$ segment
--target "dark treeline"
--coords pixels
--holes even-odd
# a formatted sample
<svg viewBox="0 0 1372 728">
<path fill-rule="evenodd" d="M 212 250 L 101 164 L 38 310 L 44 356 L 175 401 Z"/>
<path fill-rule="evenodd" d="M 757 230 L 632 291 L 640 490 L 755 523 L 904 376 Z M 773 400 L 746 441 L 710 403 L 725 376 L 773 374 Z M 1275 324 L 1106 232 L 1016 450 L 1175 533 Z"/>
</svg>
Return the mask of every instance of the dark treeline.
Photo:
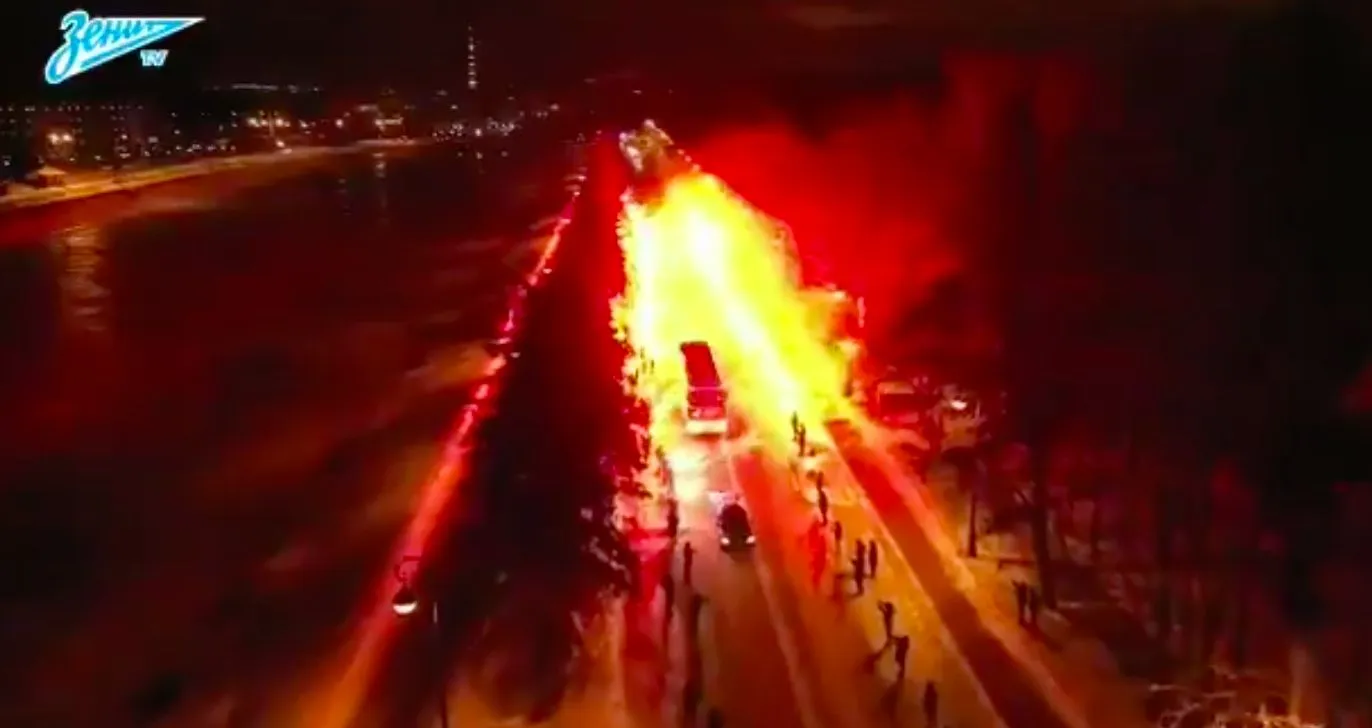
<svg viewBox="0 0 1372 728">
<path fill-rule="evenodd" d="M 1030 446 L 1036 500 L 1035 547 L 1040 563 L 1049 563 L 1051 518 L 1065 499 L 1049 491 L 1055 449 L 1123 448 L 1123 470 L 1064 498 L 1100 498 L 1103 486 L 1140 505 L 1133 520 L 1150 524 L 1145 557 L 1161 572 L 1150 617 L 1155 629 L 1170 635 L 1181 618 L 1187 579 L 1204 572 L 1203 600 L 1237 612 L 1228 658 L 1242 663 L 1255 618 L 1246 612 L 1257 595 L 1289 635 L 1314 646 L 1326 684 L 1336 695 L 1366 695 L 1367 631 L 1348 620 L 1368 598 L 1369 581 L 1361 566 L 1372 516 L 1358 492 L 1370 481 L 1366 416 L 1350 399 L 1372 343 L 1372 275 L 1358 243 L 1372 233 L 1358 181 L 1372 161 L 1372 78 L 1355 36 L 1338 17 L 1302 7 L 1243 29 L 1216 52 L 1123 69 L 1125 133 L 1084 133 L 1064 141 L 1047 138 L 1036 111 L 1034 78 L 1003 117 L 1004 166 L 992 197 L 1004 215 L 986 241 L 981 267 L 991 272 L 1005 344 L 1004 372 L 1011 403 L 1010 435 Z M 1324 654 L 1333 633 L 1348 651 L 1363 658 Z M 1054 597 L 1053 569 L 1044 569 L 1046 598 Z M 1212 654 L 1219 634 L 1210 634 L 1202 655 Z"/>
<path fill-rule="evenodd" d="M 646 423 L 646 414 L 623 389 L 621 375 L 627 353 L 612 329 L 610 302 L 622 289 L 622 265 L 614 229 L 618 194 L 624 182 L 611 149 L 601 151 L 557 253 L 554 271 L 527 296 L 523 324 L 510 349 L 513 354 L 491 403 L 491 415 L 478 426 L 459 496 L 460 522 L 437 548 L 435 564 L 422 577 L 455 608 L 447 637 L 454 651 L 464 654 L 464 670 L 484 698 L 502 714 L 547 717 L 587 676 L 607 598 L 630 588 L 636 572 L 631 551 L 612 521 L 615 497 L 625 475 L 639 470 L 644 456 L 633 425 Z"/>
</svg>

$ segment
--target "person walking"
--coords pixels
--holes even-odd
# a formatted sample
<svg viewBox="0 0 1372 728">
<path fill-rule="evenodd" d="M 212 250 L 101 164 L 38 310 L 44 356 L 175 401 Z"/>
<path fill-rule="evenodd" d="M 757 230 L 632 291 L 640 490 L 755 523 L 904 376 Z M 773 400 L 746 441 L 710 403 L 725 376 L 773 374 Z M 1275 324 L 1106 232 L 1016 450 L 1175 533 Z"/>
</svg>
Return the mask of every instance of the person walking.
<svg viewBox="0 0 1372 728">
<path fill-rule="evenodd" d="M 695 725 L 702 697 L 702 687 L 698 676 L 693 674 L 687 677 L 682 689 L 682 702 L 683 724 L 690 726 Z"/>
<path fill-rule="evenodd" d="M 897 680 L 902 682 L 905 678 L 907 673 L 908 659 L 910 647 L 910 639 L 908 635 L 901 635 L 894 638 L 894 654 L 897 670 Z"/>
<path fill-rule="evenodd" d="M 894 626 L 895 606 L 890 600 L 880 600 L 877 605 L 882 620 L 884 639 L 886 644 L 890 644 L 894 638 Z"/>
<path fill-rule="evenodd" d="M 867 546 L 868 566 L 868 576 L 875 578 L 879 561 L 878 552 L 878 544 L 876 538 L 871 538 Z"/>
<path fill-rule="evenodd" d="M 862 556 L 855 554 L 851 560 L 856 596 L 862 596 L 865 592 L 865 571 L 864 573 L 865 562 Z"/>
<path fill-rule="evenodd" d="M 663 573 L 662 582 L 662 587 L 664 594 L 664 626 L 669 625 L 673 615 L 675 605 L 676 589 L 676 583 L 669 568 Z"/>
<path fill-rule="evenodd" d="M 926 685 L 923 695 L 922 701 L 922 705 L 926 723 L 931 728 L 937 728 L 937 722 L 939 710 L 939 694 L 935 681 L 931 679 Z"/>
<path fill-rule="evenodd" d="M 867 554 L 867 545 L 865 541 L 857 538 L 855 546 L 854 560 L 855 568 L 855 577 L 860 578 L 865 578 L 867 574 L 868 559 Z"/>
<path fill-rule="evenodd" d="M 694 636 L 699 634 L 701 620 L 706 603 L 705 597 L 697 593 L 692 595 L 690 605 L 690 611 L 689 615 L 690 619 L 691 634 Z"/>
<path fill-rule="evenodd" d="M 1017 609 L 1017 623 L 1022 626 L 1026 624 L 1026 619 L 1028 596 L 1028 587 L 1026 583 L 1020 580 L 1014 580 L 1012 583 L 1014 591 Z"/>
<path fill-rule="evenodd" d="M 695 553 L 695 548 L 691 541 L 686 541 L 683 546 L 682 555 L 682 580 L 684 585 L 688 588 L 692 587 L 692 576 Z"/>
<path fill-rule="evenodd" d="M 821 524 L 829 524 L 829 499 L 826 491 L 820 490 L 817 495 L 817 504 L 821 520 Z"/>
</svg>

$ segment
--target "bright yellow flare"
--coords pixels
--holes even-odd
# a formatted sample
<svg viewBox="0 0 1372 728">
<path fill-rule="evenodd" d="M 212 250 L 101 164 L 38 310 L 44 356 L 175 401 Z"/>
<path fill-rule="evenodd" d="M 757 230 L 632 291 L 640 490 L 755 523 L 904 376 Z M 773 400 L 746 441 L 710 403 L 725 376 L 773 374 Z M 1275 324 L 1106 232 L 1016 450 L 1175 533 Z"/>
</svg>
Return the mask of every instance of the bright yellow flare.
<svg viewBox="0 0 1372 728">
<path fill-rule="evenodd" d="M 672 179 L 659 199 L 647 205 L 627 199 L 619 226 L 629 283 L 616 311 L 621 331 L 635 352 L 633 380 L 644 398 L 654 404 L 653 440 L 660 445 L 680 429 L 671 425 L 678 418 L 685 399 L 685 375 L 679 347 L 684 341 L 703 340 L 710 344 L 726 379 L 731 407 L 780 447 L 789 439 L 789 419 L 796 412 L 812 428 L 830 416 L 857 416 L 845 395 L 853 349 L 834 340 L 834 309 L 848 300 L 840 293 L 803 289 L 788 233 L 707 174 L 686 174 Z"/>
</svg>

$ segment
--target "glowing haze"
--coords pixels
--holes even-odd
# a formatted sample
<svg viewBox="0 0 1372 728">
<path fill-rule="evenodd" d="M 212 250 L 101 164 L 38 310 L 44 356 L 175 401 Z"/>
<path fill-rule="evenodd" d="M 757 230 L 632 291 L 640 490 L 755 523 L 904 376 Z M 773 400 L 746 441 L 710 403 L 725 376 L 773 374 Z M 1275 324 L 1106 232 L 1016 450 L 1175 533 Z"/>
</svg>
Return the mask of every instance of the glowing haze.
<svg viewBox="0 0 1372 728">
<path fill-rule="evenodd" d="M 729 387 L 731 408 L 771 441 L 780 444 L 789 436 L 790 413 L 797 412 L 815 427 L 833 407 L 852 412 L 843 394 L 848 364 L 845 353 L 830 340 L 827 309 L 840 300 L 828 293 L 804 289 L 786 229 L 760 214 L 713 176 L 695 173 L 675 176 L 658 199 L 646 204 L 627 199 L 619 225 L 628 283 L 616 310 L 620 328 L 637 355 L 634 378 L 642 396 L 654 404 L 653 440 L 669 447 L 685 397 L 685 373 L 678 346 L 684 341 L 703 340 L 710 344 Z"/>
</svg>

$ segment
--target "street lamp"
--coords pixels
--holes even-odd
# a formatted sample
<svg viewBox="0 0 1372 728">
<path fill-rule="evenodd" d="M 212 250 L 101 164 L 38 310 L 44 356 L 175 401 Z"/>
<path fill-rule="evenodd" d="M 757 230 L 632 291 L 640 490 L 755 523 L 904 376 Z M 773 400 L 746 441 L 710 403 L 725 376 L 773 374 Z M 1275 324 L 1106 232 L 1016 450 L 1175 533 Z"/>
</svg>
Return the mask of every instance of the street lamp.
<svg viewBox="0 0 1372 728">
<path fill-rule="evenodd" d="M 419 604 L 417 595 L 415 591 L 407 585 L 402 585 L 397 591 L 392 601 L 392 607 L 395 613 L 400 616 L 407 616 L 413 614 L 418 608 Z"/>
<path fill-rule="evenodd" d="M 392 610 L 398 615 L 404 617 L 414 614 L 419 609 L 420 603 L 419 592 L 412 586 L 419 560 L 419 556 L 404 556 L 396 566 L 395 573 L 399 586 L 391 601 Z M 441 728 L 449 728 L 449 721 L 447 691 L 447 672 L 442 663 L 442 646 L 440 620 L 440 608 L 437 600 L 430 600 L 430 619 L 433 629 L 435 665 L 441 677 L 439 695 L 439 716 Z"/>
</svg>

